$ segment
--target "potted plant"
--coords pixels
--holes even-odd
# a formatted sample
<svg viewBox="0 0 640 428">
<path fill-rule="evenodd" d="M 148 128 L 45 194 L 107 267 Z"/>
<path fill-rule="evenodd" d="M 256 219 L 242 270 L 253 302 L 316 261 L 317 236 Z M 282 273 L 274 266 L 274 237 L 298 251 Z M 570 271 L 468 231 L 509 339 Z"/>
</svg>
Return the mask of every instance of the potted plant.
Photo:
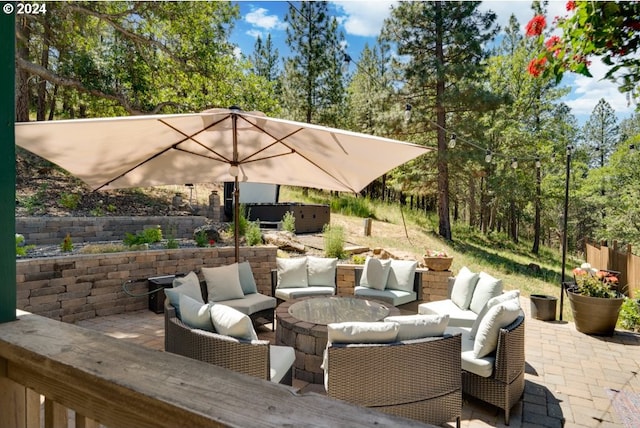
<svg viewBox="0 0 640 428">
<path fill-rule="evenodd" d="M 448 256 L 444 250 L 440 250 L 436 251 L 427 249 L 425 254 L 423 257 L 424 265 L 429 269 L 435 271 L 445 271 L 449 270 L 452 263 L 453 258 Z"/>
<path fill-rule="evenodd" d="M 574 286 L 568 288 L 567 291 L 577 331 L 587 334 L 611 336 L 614 332 L 620 310 L 624 297 L 616 290 L 618 279 L 616 275 L 606 271 L 593 270 L 589 264 L 584 264 L 580 267 L 573 270 L 575 281 Z"/>
</svg>

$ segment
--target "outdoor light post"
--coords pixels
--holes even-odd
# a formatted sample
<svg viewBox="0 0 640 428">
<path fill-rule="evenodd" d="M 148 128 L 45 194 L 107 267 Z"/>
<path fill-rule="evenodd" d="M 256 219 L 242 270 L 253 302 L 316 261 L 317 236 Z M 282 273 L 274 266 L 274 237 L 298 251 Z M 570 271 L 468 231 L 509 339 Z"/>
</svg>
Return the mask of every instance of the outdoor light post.
<svg viewBox="0 0 640 428">
<path fill-rule="evenodd" d="M 563 227 L 562 260 L 561 287 L 559 320 L 562 322 L 563 318 L 564 284 L 566 264 L 567 246 L 568 211 L 569 193 L 571 158 L 572 145 L 568 145 L 566 149 L 566 172 L 565 191 L 564 206 Z"/>
</svg>

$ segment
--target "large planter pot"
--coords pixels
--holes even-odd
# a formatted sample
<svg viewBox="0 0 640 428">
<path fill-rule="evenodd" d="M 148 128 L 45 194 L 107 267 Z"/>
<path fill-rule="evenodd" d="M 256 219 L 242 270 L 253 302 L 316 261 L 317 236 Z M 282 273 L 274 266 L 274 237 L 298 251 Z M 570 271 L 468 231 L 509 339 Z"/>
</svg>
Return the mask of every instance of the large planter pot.
<svg viewBox="0 0 640 428">
<path fill-rule="evenodd" d="M 432 257 L 424 255 L 423 260 L 425 265 L 429 270 L 438 271 L 446 271 L 450 269 L 452 263 L 453 257 Z"/>
<path fill-rule="evenodd" d="M 556 314 L 556 308 L 557 298 L 552 296 L 544 295 L 534 294 L 530 295 L 531 311 L 531 316 L 532 318 L 544 321 L 551 321 L 555 320 Z"/>
<path fill-rule="evenodd" d="M 568 295 L 577 331 L 587 334 L 602 335 L 612 336 L 613 335 L 618 318 L 619 311 L 624 299 L 623 297 L 615 298 L 608 298 L 592 297 L 586 296 L 569 291 Z"/>
</svg>

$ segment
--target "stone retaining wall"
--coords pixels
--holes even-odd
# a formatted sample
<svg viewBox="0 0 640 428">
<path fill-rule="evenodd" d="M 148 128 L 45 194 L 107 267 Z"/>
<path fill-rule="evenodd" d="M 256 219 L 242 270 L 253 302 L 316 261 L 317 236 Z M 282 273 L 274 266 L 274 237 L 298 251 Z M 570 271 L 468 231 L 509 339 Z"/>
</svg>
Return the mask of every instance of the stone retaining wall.
<svg viewBox="0 0 640 428">
<path fill-rule="evenodd" d="M 203 216 L 154 216 L 148 217 L 126 216 L 118 216 L 114 217 L 25 217 L 15 218 L 16 233 L 24 235 L 26 245 L 51 245 L 60 244 L 68 232 L 74 243 L 106 241 L 122 241 L 126 233 L 136 234 L 146 228 L 160 225 L 165 237 L 172 233 L 174 238 L 192 238 L 194 229 L 206 223 L 207 218 Z"/>
<path fill-rule="evenodd" d="M 17 308 L 65 322 L 73 322 L 84 319 L 121 313 L 148 308 L 148 296 L 132 297 L 123 292 L 122 285 L 125 281 L 143 279 L 150 277 L 194 271 L 204 266 L 211 267 L 232 264 L 235 260 L 233 247 L 202 248 L 165 250 L 154 250 L 91 255 L 79 255 L 50 258 L 41 258 L 17 260 Z M 270 295 L 270 270 L 276 266 L 276 247 L 271 246 L 245 247 L 240 249 L 240 259 L 250 261 L 259 292 Z M 129 288 L 134 295 L 148 292 L 148 281 L 130 283 Z"/>
<path fill-rule="evenodd" d="M 102 254 L 72 255 L 63 257 L 24 259 L 17 260 L 17 308 L 65 322 L 74 322 L 79 320 L 139 310 L 148 308 L 148 296 L 133 297 L 124 292 L 122 285 L 126 280 L 141 280 L 127 285 L 132 294 L 144 294 L 149 288 L 146 279 L 150 277 L 197 271 L 202 267 L 213 267 L 230 264 L 235 261 L 233 247 L 213 247 L 211 248 L 168 249 Z M 276 268 L 277 247 L 273 246 L 241 247 L 240 260 L 249 260 L 260 293 L 271 295 L 271 270 Z M 451 272 L 439 272 L 424 270 L 423 275 L 423 302 L 447 298 L 447 279 Z M 337 294 L 343 296 L 353 295 L 355 281 L 354 264 L 339 264 L 337 272 Z"/>
</svg>

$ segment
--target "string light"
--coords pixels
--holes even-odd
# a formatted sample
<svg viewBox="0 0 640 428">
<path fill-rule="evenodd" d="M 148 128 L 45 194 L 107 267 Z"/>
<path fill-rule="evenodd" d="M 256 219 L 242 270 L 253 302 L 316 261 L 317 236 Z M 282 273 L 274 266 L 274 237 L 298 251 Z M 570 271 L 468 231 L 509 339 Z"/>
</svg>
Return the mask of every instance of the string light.
<svg viewBox="0 0 640 428">
<path fill-rule="evenodd" d="M 452 149 L 455 148 L 456 144 L 456 139 L 457 137 L 455 133 L 454 132 L 451 136 L 451 138 L 448 144 L 448 148 Z"/>
<path fill-rule="evenodd" d="M 407 124 L 410 120 L 412 113 L 412 105 L 407 103 L 405 106 L 404 119 Z"/>
<path fill-rule="evenodd" d="M 487 163 L 491 163 L 492 159 L 492 153 L 489 149 L 488 151 L 487 149 L 485 157 L 485 162 Z"/>
</svg>

